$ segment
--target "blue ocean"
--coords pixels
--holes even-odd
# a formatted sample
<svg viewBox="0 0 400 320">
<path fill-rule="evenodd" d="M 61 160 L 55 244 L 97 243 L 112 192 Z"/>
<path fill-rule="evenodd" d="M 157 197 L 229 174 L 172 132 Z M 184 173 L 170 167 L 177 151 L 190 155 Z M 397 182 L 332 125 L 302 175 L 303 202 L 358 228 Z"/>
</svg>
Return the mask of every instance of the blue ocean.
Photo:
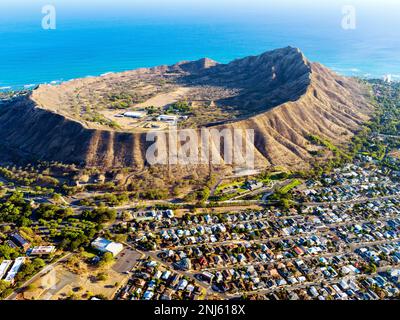
<svg viewBox="0 0 400 320">
<path fill-rule="evenodd" d="M 315 5 L 315 1 L 273 1 L 239 0 L 167 1 L 88 0 L 81 4 L 77 1 L 55 0 L 53 4 L 56 11 L 56 29 L 48 30 L 42 28 L 43 6 L 51 1 L 3 0 L 0 7 L 0 90 L 29 87 L 42 83 L 55 83 L 79 77 L 94 76 L 106 73 L 173 63 L 184 60 L 193 60 L 206 57 L 225 63 L 234 59 L 290 45 L 301 49 L 310 60 L 321 62 L 339 73 L 350 76 L 375 77 L 391 74 L 394 80 L 400 79 L 400 5 L 398 1 L 355 1 L 355 28 L 347 29 L 343 27 L 344 12 L 343 7 L 348 1 L 321 1 L 321 5 Z"/>
</svg>

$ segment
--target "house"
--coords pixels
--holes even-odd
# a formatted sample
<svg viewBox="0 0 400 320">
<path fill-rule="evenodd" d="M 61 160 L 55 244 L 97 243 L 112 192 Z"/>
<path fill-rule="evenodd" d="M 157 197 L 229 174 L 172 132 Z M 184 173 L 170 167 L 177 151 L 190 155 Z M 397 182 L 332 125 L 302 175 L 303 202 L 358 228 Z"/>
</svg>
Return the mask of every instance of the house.
<svg viewBox="0 0 400 320">
<path fill-rule="evenodd" d="M 171 275 L 171 272 L 167 270 L 168 271 L 164 271 L 161 277 L 161 279 L 166 280 L 168 280 Z"/>
<path fill-rule="evenodd" d="M 165 213 L 166 217 L 170 219 L 174 218 L 174 214 L 173 210 L 171 210 L 169 209 L 165 211 Z"/>
<path fill-rule="evenodd" d="M 143 299 L 146 300 L 151 300 L 151 299 L 154 295 L 154 293 L 150 291 L 146 291 L 143 295 Z"/>
<path fill-rule="evenodd" d="M 165 291 L 161 297 L 160 300 L 172 300 L 173 292 L 171 289 L 169 289 L 165 290 Z"/>
<path fill-rule="evenodd" d="M 16 232 L 17 233 L 12 233 L 10 236 L 11 240 L 24 250 L 25 252 L 29 249 L 31 244 L 24 238 L 18 233 Z"/>
<path fill-rule="evenodd" d="M 304 251 L 299 247 L 297 245 L 294 249 L 295 253 L 300 256 L 303 255 L 304 255 Z"/>
<path fill-rule="evenodd" d="M 186 258 L 183 258 L 178 262 L 174 264 L 176 268 L 186 271 L 192 269 L 192 267 L 190 259 Z"/>
<path fill-rule="evenodd" d="M 199 261 L 200 265 L 203 267 L 204 267 L 208 266 L 208 262 L 206 258 L 205 257 L 201 257 Z"/>
<path fill-rule="evenodd" d="M 211 283 L 211 282 L 214 277 L 214 275 L 212 273 L 205 271 L 203 272 L 202 272 L 201 276 L 202 280 L 206 282 Z"/>
<path fill-rule="evenodd" d="M 109 253 L 113 254 L 114 257 L 118 255 L 123 249 L 123 245 L 120 243 L 113 242 L 103 238 L 96 238 L 92 243 L 92 247 L 97 250 L 98 250 L 103 253 L 109 252 Z"/>
<path fill-rule="evenodd" d="M 259 189 L 263 187 L 263 183 L 261 182 L 253 181 L 249 181 L 246 183 L 246 187 L 252 191 L 258 190 Z"/>
<path fill-rule="evenodd" d="M 187 287 L 188 283 L 189 282 L 185 279 L 181 279 L 178 284 L 177 286 L 177 290 L 183 290 Z"/>
<path fill-rule="evenodd" d="M 136 279 L 135 282 L 136 286 L 142 288 L 145 286 L 146 282 L 144 279 Z"/>
</svg>

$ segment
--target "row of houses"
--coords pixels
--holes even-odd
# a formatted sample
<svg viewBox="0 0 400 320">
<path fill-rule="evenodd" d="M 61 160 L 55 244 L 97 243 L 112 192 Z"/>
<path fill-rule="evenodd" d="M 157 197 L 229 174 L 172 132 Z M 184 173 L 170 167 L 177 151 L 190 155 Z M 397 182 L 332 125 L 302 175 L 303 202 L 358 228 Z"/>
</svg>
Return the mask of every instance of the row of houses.
<svg viewBox="0 0 400 320">
<path fill-rule="evenodd" d="M 197 299 L 201 292 L 201 288 L 193 281 L 159 264 L 155 261 L 142 261 L 125 287 L 121 290 L 118 298 L 126 300 L 169 300 L 178 299 L 193 300 Z"/>
<path fill-rule="evenodd" d="M 298 188 L 297 195 L 300 199 L 306 202 L 336 202 L 354 200 L 367 197 L 374 198 L 381 196 L 387 196 L 400 195 L 400 183 L 394 180 L 395 176 L 377 167 L 371 166 L 369 162 L 364 160 L 359 160 L 354 164 L 349 164 L 341 168 L 337 168 L 330 174 L 326 174 L 319 180 L 310 180 L 306 182 L 306 187 Z"/>
</svg>

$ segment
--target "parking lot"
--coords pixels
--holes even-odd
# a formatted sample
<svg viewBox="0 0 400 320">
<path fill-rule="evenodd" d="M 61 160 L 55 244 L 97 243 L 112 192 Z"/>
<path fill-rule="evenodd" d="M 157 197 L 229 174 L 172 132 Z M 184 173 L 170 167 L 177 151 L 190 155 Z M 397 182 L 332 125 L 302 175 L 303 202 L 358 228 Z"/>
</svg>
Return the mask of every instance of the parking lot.
<svg viewBox="0 0 400 320">
<path fill-rule="evenodd" d="M 141 258 L 141 254 L 135 250 L 130 248 L 126 248 L 116 257 L 116 261 L 113 267 L 113 270 L 120 273 L 125 273 L 131 271 L 133 267 L 137 264 L 138 260 Z"/>
</svg>

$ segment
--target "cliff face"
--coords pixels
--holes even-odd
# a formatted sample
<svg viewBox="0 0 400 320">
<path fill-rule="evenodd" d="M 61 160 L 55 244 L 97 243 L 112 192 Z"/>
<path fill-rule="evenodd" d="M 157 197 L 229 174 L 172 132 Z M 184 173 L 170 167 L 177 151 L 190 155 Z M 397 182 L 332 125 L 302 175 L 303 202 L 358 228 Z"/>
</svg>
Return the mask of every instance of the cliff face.
<svg viewBox="0 0 400 320">
<path fill-rule="evenodd" d="M 108 168 L 119 167 L 143 167 L 144 157 L 141 149 L 145 147 L 142 135 L 136 134 L 86 128 L 81 123 L 68 119 L 63 116 L 37 107 L 28 97 L 12 105 L 0 108 L 0 129 L 1 145 L 21 157 L 34 160 L 56 161 Z"/>
<path fill-rule="evenodd" d="M 184 72 L 174 81 L 188 85 L 205 85 L 228 88 L 235 88 L 239 93 L 235 96 L 221 99 L 219 103 L 232 105 L 242 110 L 243 117 L 238 120 L 225 122 L 213 127 L 217 129 L 232 128 L 255 129 L 256 167 L 281 165 L 291 168 L 304 168 L 311 159 L 310 146 L 306 138 L 308 134 L 314 134 L 328 139 L 336 144 L 347 142 L 363 122 L 367 121 L 372 110 L 366 99 L 367 91 L 354 80 L 339 76 L 321 65 L 307 61 L 298 49 L 286 48 L 258 56 L 241 59 L 226 65 L 220 65 L 210 60 L 202 60 L 193 64 L 183 63 L 167 68 L 162 67 L 162 72 Z M 27 97 L 12 104 L 0 107 L 0 144 L 20 157 L 32 160 L 58 161 L 106 168 L 129 167 L 142 168 L 145 164 L 145 153 L 151 142 L 146 142 L 146 134 L 142 132 L 122 132 L 93 127 L 67 116 L 48 110 L 31 97 Z"/>
</svg>

